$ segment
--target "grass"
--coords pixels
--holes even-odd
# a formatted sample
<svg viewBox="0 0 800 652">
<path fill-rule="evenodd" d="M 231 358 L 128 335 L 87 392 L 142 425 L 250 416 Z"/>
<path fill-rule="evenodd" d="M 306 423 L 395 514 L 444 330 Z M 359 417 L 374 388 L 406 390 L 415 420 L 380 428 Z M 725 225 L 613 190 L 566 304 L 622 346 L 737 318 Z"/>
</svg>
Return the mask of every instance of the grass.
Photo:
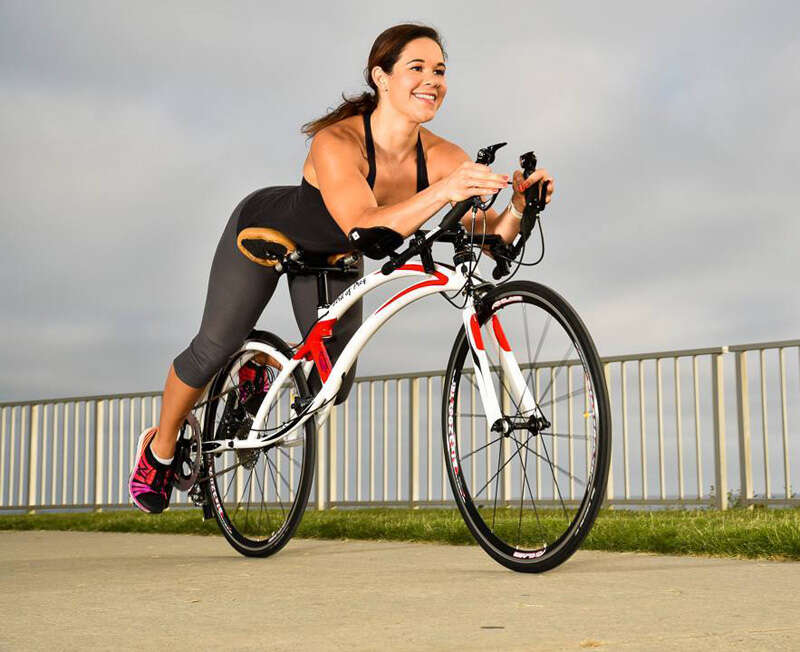
<svg viewBox="0 0 800 652">
<path fill-rule="evenodd" d="M 708 510 L 640 512 L 603 510 L 583 545 L 583 549 L 671 554 L 800 560 L 800 509 L 771 510 L 756 508 L 752 510 L 738 509 L 721 512 Z M 333 539 L 355 539 L 429 542 L 456 545 L 476 545 L 456 509 L 360 509 L 352 510 L 307 511 L 295 536 L 306 538 Z M 199 510 L 169 510 L 161 515 L 147 515 L 134 510 L 103 512 L 61 513 L 0 516 L 0 530 L 57 530 L 219 535 L 219 530 L 214 520 L 203 522 Z M 503 517 L 505 527 L 516 526 L 516 514 L 509 510 Z"/>
</svg>

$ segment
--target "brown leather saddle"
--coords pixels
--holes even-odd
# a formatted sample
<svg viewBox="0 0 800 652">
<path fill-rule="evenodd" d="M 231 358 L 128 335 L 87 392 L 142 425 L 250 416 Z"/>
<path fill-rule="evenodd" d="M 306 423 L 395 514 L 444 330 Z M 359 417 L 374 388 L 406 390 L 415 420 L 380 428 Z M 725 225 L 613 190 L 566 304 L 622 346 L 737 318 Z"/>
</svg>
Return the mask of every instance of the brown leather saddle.
<svg viewBox="0 0 800 652">
<path fill-rule="evenodd" d="M 287 259 L 296 261 L 309 256 L 300 250 L 294 241 L 281 232 L 267 227 L 248 227 L 239 233 L 237 239 L 237 246 L 240 252 L 251 261 L 266 267 L 272 267 L 279 266 L 278 272 L 282 270 Z M 358 261 L 359 253 L 354 250 L 352 251 L 328 255 L 324 260 L 329 267 L 343 267 L 350 266 Z"/>
</svg>

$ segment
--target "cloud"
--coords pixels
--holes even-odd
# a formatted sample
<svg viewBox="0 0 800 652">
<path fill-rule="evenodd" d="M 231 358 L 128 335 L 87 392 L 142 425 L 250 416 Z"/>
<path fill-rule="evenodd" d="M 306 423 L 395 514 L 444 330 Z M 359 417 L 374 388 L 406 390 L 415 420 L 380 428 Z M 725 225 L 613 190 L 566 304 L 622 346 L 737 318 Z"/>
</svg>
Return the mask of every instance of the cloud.
<svg viewBox="0 0 800 652">
<path fill-rule="evenodd" d="M 523 10 L 515 2 L 466 10 L 460 2 L 398 7 L 356 3 L 307 7 L 168 3 L 157 11 L 122 3 L 5 3 L 0 8 L 0 203 L 1 228 L 0 396 L 4 399 L 159 389 L 170 360 L 188 343 L 199 325 L 211 259 L 225 221 L 240 199 L 257 187 L 297 183 L 308 145 L 298 127 L 338 101 L 340 91 L 358 92 L 366 54 L 377 32 L 402 19 L 424 20 L 442 29 L 449 54 L 449 90 L 444 109 L 428 127 L 473 153 L 490 142 L 509 141 L 494 169 L 511 172 L 521 151 L 533 148 L 557 180 L 557 198 L 544 215 L 547 255 L 541 266 L 522 273 L 561 291 L 586 319 L 603 354 L 797 337 L 800 303 L 794 284 L 798 230 L 795 216 L 798 127 L 794 112 L 800 98 L 800 45 L 794 32 L 798 8 L 767 2 L 755 13 L 747 3 L 687 3 L 660 9 L 638 3 Z M 396 317 L 372 342 L 359 362 L 359 374 L 442 367 L 460 319 L 441 299 L 431 298 Z M 259 323 L 292 339 L 296 332 L 283 283 Z"/>
</svg>

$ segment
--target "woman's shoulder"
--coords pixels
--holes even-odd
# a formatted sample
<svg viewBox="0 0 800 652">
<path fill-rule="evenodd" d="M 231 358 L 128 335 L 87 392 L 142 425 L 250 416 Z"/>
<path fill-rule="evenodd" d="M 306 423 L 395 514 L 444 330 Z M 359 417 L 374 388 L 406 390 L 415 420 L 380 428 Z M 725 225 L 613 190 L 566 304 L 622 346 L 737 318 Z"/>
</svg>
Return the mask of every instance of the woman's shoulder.
<svg viewBox="0 0 800 652">
<path fill-rule="evenodd" d="M 361 114 L 358 114 L 344 118 L 321 129 L 314 135 L 312 142 L 317 139 L 328 140 L 357 145 L 364 139 L 363 118 Z"/>
<path fill-rule="evenodd" d="M 431 182 L 448 175 L 465 160 L 471 159 L 460 146 L 444 138 L 421 126 L 420 128 L 423 147 L 425 154 L 428 171 Z"/>
<path fill-rule="evenodd" d="M 364 135 L 363 126 L 359 127 L 363 120 L 362 116 L 359 114 L 345 118 L 327 126 L 320 130 L 311 139 L 311 151 L 318 150 L 322 147 L 328 150 L 332 150 L 340 155 L 348 153 L 356 155 L 360 153 L 364 158 L 367 154 L 362 151 Z"/>
<path fill-rule="evenodd" d="M 366 165 L 367 155 L 365 148 L 363 118 L 361 113 L 338 121 L 322 129 L 315 134 L 311 143 L 311 155 L 324 149 L 326 154 L 340 160 L 349 158 L 361 166 Z M 433 182 L 449 174 L 464 161 L 471 159 L 461 147 L 421 125 L 420 126 L 420 136 L 425 156 L 429 179 Z"/>
</svg>

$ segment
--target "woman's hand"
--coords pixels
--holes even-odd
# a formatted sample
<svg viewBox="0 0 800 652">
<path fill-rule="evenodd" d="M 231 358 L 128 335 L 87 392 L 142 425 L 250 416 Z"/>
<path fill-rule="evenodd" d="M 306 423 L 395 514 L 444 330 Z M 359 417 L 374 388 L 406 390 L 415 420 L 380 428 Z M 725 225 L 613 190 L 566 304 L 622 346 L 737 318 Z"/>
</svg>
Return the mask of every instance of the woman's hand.
<svg viewBox="0 0 800 652">
<path fill-rule="evenodd" d="M 507 186 L 509 179 L 508 175 L 500 175 L 492 172 L 489 166 L 468 161 L 464 161 L 447 176 L 442 179 L 443 188 L 442 192 L 445 199 L 450 202 L 458 202 L 473 196 L 484 195 L 490 195 Z"/>
<path fill-rule="evenodd" d="M 523 212 L 525 205 L 525 190 L 531 186 L 541 181 L 539 188 L 539 200 L 542 196 L 543 188 L 545 188 L 545 204 L 550 203 L 554 188 L 554 179 L 546 169 L 542 168 L 534 171 L 526 180 L 521 170 L 516 170 L 513 175 L 513 185 L 514 193 L 511 200 L 514 206 L 518 211 Z"/>
</svg>

